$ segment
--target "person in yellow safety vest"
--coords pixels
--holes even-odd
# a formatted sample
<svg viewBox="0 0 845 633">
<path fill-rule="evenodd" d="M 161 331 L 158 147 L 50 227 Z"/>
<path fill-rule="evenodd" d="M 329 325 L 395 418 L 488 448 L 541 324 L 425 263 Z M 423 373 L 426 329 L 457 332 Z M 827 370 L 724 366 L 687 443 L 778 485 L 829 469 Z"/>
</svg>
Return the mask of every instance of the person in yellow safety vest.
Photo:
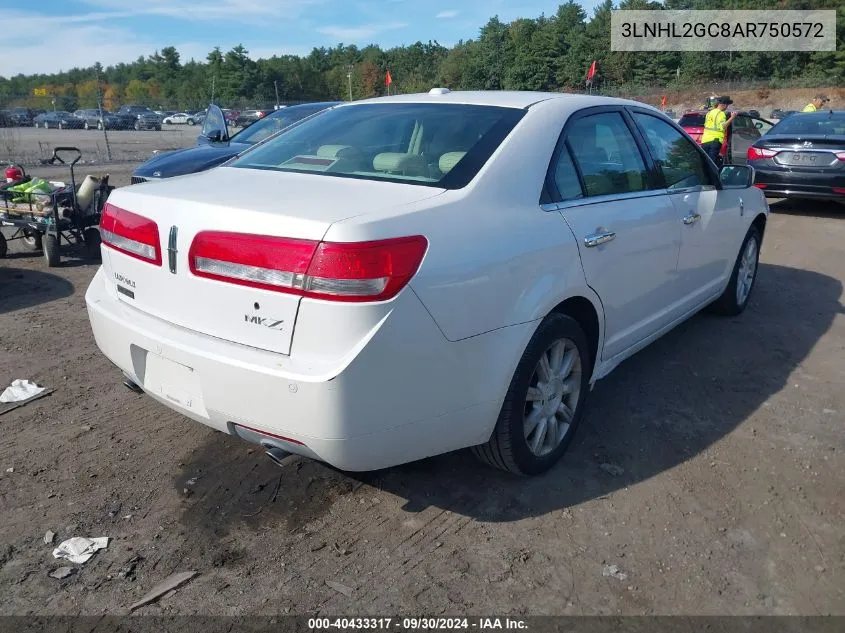
<svg viewBox="0 0 845 633">
<path fill-rule="evenodd" d="M 719 165 L 719 160 L 721 147 L 724 141 L 727 128 L 732 122 L 736 116 L 735 112 L 728 117 L 725 112 L 726 108 L 734 102 L 727 96 L 718 96 L 716 106 L 709 111 L 705 118 L 704 132 L 701 137 L 701 143 L 702 147 L 714 163 Z"/>
<path fill-rule="evenodd" d="M 822 108 L 824 104 L 829 102 L 830 100 L 827 95 L 823 94 L 817 94 L 814 98 L 808 105 L 803 108 L 802 112 L 814 112 Z"/>
</svg>

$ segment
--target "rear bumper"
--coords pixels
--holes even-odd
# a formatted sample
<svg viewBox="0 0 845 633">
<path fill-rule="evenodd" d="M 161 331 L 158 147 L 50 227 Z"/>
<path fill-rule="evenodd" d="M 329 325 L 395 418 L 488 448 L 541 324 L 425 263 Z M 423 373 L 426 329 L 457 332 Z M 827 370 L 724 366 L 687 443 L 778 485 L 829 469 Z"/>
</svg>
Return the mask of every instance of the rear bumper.
<svg viewBox="0 0 845 633">
<path fill-rule="evenodd" d="M 379 469 L 482 443 L 490 436 L 514 367 L 534 328 L 534 323 L 515 326 L 456 343 L 447 342 L 413 291 L 401 292 L 391 313 L 354 352 L 355 356 L 331 377 L 309 375 L 311 363 L 206 336 L 147 315 L 113 297 L 101 268 L 87 289 L 86 300 L 93 333 L 100 350 L 149 395 L 179 413 L 222 432 L 326 462 L 343 470 L 360 471 Z"/>
<path fill-rule="evenodd" d="M 769 167 L 756 165 L 757 160 L 750 163 L 755 167 L 755 185 L 759 185 L 766 197 L 777 198 L 807 198 L 840 200 L 845 199 L 845 170 L 827 173 L 807 171 L 795 171 L 784 168 L 776 169 Z"/>
</svg>

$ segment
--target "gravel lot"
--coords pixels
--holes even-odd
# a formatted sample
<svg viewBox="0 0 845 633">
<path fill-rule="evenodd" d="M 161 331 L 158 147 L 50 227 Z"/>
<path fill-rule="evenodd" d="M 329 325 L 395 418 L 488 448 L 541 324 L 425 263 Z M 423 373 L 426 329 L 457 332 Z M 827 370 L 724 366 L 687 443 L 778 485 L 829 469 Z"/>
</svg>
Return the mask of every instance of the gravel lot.
<svg viewBox="0 0 845 633">
<path fill-rule="evenodd" d="M 52 395 L 0 416 L 0 614 L 119 614 L 170 573 L 194 569 L 200 574 L 174 594 L 136 612 L 151 614 L 333 613 L 344 614 L 845 614 L 845 310 L 843 306 L 845 207 L 775 204 L 763 248 L 759 281 L 747 312 L 735 320 L 699 315 L 631 359 L 595 387 L 590 409 L 566 459 L 544 477 L 523 480 L 483 467 L 464 451 L 366 475 L 349 475 L 295 457 L 281 470 L 250 446 L 196 424 L 121 386 L 119 374 L 96 349 L 88 324 L 83 293 L 96 268 L 74 257 L 49 272 L 40 256 L 13 246 L 10 258 L 0 261 L 0 386 L 25 377 L 56 390 Z M 49 529 L 57 542 L 73 536 L 111 537 L 109 546 L 63 581 L 47 576 L 60 565 L 43 539 Z M 193 141 L 185 130 L 127 133 L 126 156 Z M 26 130 L 55 143 L 101 143 L 99 133 Z M 110 173 L 128 175 L 129 164 L 108 166 Z"/>
<path fill-rule="evenodd" d="M 80 171 L 87 164 L 103 165 L 108 160 L 103 132 L 95 130 L 74 130 L 40 129 L 31 128 L 0 128 L 0 160 L 10 159 L 28 166 L 38 165 L 40 159 L 49 158 L 55 147 L 68 146 L 79 148 L 83 153 Z M 107 132 L 111 154 L 111 163 L 139 163 L 150 157 L 155 150 L 169 150 L 192 146 L 201 129 L 197 126 L 175 125 L 164 127 L 161 132 L 125 130 Z M 37 173 L 42 173 L 44 169 L 38 168 Z"/>
</svg>

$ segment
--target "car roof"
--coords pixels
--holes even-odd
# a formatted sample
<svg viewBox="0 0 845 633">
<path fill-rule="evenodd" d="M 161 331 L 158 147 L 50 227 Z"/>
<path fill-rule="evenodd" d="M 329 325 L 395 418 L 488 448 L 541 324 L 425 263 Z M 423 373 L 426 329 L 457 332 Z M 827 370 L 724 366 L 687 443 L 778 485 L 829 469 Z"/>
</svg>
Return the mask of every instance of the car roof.
<svg viewBox="0 0 845 633">
<path fill-rule="evenodd" d="M 578 107 L 585 107 L 599 105 L 627 105 L 648 106 L 640 102 L 616 98 L 581 94 L 527 91 L 453 91 L 442 94 L 423 93 L 380 97 L 344 104 L 351 105 L 366 103 L 447 103 L 473 105 L 495 106 L 522 109 L 527 108 L 537 103 L 550 100 L 566 100 L 572 105 Z"/>
</svg>

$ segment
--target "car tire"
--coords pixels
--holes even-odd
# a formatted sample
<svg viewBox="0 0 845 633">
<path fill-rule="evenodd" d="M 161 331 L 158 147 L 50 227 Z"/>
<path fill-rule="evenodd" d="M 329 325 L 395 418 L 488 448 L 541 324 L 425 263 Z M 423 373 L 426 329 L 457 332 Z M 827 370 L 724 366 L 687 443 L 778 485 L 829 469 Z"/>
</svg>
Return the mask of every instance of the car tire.
<svg viewBox="0 0 845 633">
<path fill-rule="evenodd" d="M 156 126 L 155 129 L 157 131 L 161 131 L 162 129 L 163 128 L 159 125 L 160 126 Z"/>
<path fill-rule="evenodd" d="M 472 448 L 473 453 L 482 461 L 497 468 L 521 475 L 538 475 L 550 469 L 563 455 L 570 444 L 584 411 L 592 368 L 590 351 L 584 331 L 576 320 L 564 314 L 552 313 L 543 320 L 528 344 L 512 378 L 493 432 L 487 443 Z M 541 380 L 551 371 L 551 380 Z"/>
<path fill-rule="evenodd" d="M 4 235 L 0 231 L 0 259 L 5 258 L 7 254 L 8 250 L 8 246 L 7 241 Z"/>
<path fill-rule="evenodd" d="M 89 130 L 90 128 L 88 121 L 86 119 L 83 126 L 84 130 Z"/>
<path fill-rule="evenodd" d="M 749 229 L 743 242 L 733 268 L 728 285 L 723 293 L 710 307 L 710 311 L 725 316 L 736 316 L 742 313 L 747 307 L 756 279 L 759 266 L 759 257 L 761 242 L 761 235 L 759 229 L 752 225 Z"/>
<path fill-rule="evenodd" d="M 141 129 L 141 125 L 139 121 L 136 121 L 134 125 L 134 129 L 137 131 L 140 131 Z"/>
<path fill-rule="evenodd" d="M 43 242 L 43 253 L 48 267 L 56 267 L 60 264 L 59 242 L 56 235 L 48 233 L 44 235 L 42 242 Z"/>
<path fill-rule="evenodd" d="M 196 122 L 192 119 L 188 119 L 187 122 L 188 125 L 192 126 L 196 124 Z"/>
<path fill-rule="evenodd" d="M 102 121 L 98 121 L 97 125 L 97 129 L 101 131 L 103 129 L 103 125 Z"/>
<path fill-rule="evenodd" d="M 57 128 L 60 130 L 63 130 L 64 128 L 63 123 L 60 121 L 58 124 Z"/>
</svg>

